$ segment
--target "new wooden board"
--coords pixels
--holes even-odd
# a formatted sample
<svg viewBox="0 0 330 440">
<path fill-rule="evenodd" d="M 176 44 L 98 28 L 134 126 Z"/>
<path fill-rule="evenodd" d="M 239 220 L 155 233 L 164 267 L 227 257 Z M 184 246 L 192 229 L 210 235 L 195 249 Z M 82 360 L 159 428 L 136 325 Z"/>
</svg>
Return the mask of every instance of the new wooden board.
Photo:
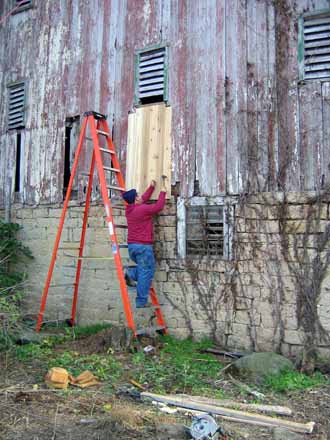
<svg viewBox="0 0 330 440">
<path fill-rule="evenodd" d="M 128 137 L 127 154 L 126 185 L 127 189 L 136 188 L 139 194 L 143 193 L 153 179 L 157 182 L 156 187 L 151 199 L 157 199 L 162 185 L 162 175 L 167 176 L 166 180 L 167 198 L 170 198 L 171 184 L 171 107 L 168 107 L 163 103 L 136 108 L 136 112 L 130 114 L 128 120 Z"/>
</svg>

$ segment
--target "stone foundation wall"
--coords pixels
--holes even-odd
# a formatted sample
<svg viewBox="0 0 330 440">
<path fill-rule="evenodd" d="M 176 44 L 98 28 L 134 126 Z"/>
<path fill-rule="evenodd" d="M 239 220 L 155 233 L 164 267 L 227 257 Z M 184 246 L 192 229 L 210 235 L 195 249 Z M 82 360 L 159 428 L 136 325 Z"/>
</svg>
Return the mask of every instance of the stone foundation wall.
<svg viewBox="0 0 330 440">
<path fill-rule="evenodd" d="M 181 337 L 192 336 L 199 339 L 206 336 L 216 339 L 219 343 L 235 349 L 274 350 L 294 356 L 313 340 L 321 354 L 329 354 L 330 308 L 329 270 L 330 252 L 329 202 L 312 194 L 291 193 L 287 195 L 281 194 L 260 195 L 238 200 L 235 209 L 233 256 L 232 261 L 198 259 L 182 260 L 177 257 L 176 205 L 174 199 L 155 220 L 155 251 L 157 262 L 155 285 L 170 333 Z M 37 314 L 61 212 L 61 207 L 47 206 L 33 208 L 13 206 L 12 220 L 22 225 L 21 239 L 33 252 L 35 259 L 28 265 L 29 281 L 26 292 L 25 308 L 28 313 Z M 119 288 L 113 262 L 106 260 L 83 261 L 83 267 L 80 284 L 77 318 L 79 324 L 99 322 L 125 323 Z M 75 260 L 69 257 L 77 252 L 67 248 L 79 245 L 83 213 L 83 207 L 74 205 L 69 208 L 52 284 L 70 284 L 74 282 Z M 111 252 L 104 216 L 103 206 L 92 206 L 87 229 L 85 255 L 111 257 Z M 45 319 L 65 319 L 71 316 L 72 287 L 51 287 L 48 297 Z M 125 224 L 124 209 L 115 209 L 116 224 Z M 126 242 L 125 229 L 117 229 L 120 242 Z"/>
</svg>

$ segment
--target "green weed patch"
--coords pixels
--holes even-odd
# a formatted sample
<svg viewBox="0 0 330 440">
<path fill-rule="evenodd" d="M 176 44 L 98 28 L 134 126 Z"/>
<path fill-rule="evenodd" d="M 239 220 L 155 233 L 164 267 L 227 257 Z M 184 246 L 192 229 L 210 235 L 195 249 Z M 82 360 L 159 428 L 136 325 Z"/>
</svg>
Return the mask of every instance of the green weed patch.
<svg viewBox="0 0 330 440">
<path fill-rule="evenodd" d="M 215 359 L 212 355 L 200 353 L 200 349 L 209 347 L 213 344 L 209 341 L 196 343 L 189 339 L 183 340 L 178 340 L 167 336 L 162 338 L 164 346 L 160 352 L 159 356 L 146 356 L 143 352 L 139 352 L 133 355 L 133 359 L 135 379 L 142 383 L 146 383 L 156 392 L 164 393 L 168 392 L 197 393 L 203 394 L 206 390 L 209 394 L 213 387 L 213 383 L 219 376 L 222 364 Z"/>
<path fill-rule="evenodd" d="M 55 367 L 61 367 L 67 369 L 72 376 L 77 376 L 85 370 L 90 370 L 99 379 L 103 381 L 116 380 L 121 376 L 122 372 L 121 364 L 111 355 L 99 355 L 95 354 L 82 356 L 79 353 L 66 351 L 48 361 L 48 369 Z"/>
<path fill-rule="evenodd" d="M 266 389 L 281 393 L 289 391 L 296 391 L 314 387 L 319 386 L 325 384 L 330 384 L 330 380 L 328 379 L 319 372 L 317 372 L 311 376 L 308 376 L 302 373 L 295 371 L 289 371 L 277 376 L 271 376 L 267 378 L 266 377 L 265 386 Z"/>
</svg>

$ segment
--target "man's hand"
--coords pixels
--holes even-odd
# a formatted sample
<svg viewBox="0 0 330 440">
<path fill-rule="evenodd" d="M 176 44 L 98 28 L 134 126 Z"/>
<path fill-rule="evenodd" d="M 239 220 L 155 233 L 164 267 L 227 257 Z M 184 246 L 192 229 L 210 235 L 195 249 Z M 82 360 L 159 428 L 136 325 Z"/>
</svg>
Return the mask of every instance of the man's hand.
<svg viewBox="0 0 330 440">
<path fill-rule="evenodd" d="M 156 181 L 154 180 L 152 180 L 150 184 L 150 186 L 155 187 L 156 185 Z"/>
<path fill-rule="evenodd" d="M 167 176 L 165 175 L 163 175 L 161 176 L 162 180 L 162 184 L 161 191 L 166 193 L 167 192 L 166 187 L 166 182 Z"/>
</svg>

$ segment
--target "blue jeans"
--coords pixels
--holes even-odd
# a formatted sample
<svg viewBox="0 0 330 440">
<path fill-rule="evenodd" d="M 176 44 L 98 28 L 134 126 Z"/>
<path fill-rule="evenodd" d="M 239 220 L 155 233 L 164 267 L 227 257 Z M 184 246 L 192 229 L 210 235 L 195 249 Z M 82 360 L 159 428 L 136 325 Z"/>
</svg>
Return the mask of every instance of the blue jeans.
<svg viewBox="0 0 330 440">
<path fill-rule="evenodd" d="M 137 289 L 136 306 L 142 306 L 147 303 L 150 289 L 154 275 L 155 271 L 155 260 L 152 245 L 134 244 L 128 244 L 129 258 L 137 264 L 137 266 L 133 268 L 129 268 L 127 271 L 127 275 L 133 280 L 137 282 Z"/>
</svg>

